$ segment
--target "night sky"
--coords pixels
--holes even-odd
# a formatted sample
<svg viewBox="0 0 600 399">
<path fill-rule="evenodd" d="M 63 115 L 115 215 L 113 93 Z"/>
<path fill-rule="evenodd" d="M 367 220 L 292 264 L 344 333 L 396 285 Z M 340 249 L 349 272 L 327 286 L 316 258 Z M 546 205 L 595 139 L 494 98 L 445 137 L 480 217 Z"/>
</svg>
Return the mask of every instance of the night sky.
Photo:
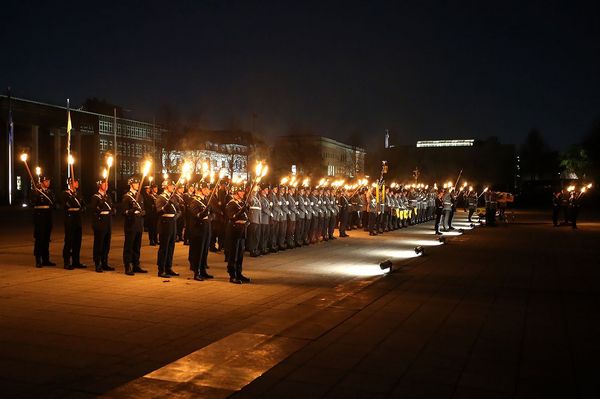
<svg viewBox="0 0 600 399">
<path fill-rule="evenodd" d="M 75 105 L 90 97 L 98 97 L 132 110 L 130 116 L 151 120 L 165 104 L 177 109 L 182 120 L 206 128 L 252 128 L 252 113 L 256 113 L 256 130 L 271 136 L 288 133 L 291 129 L 309 131 L 344 140 L 353 135 L 360 136 L 368 147 L 382 143 L 384 129 L 390 129 L 392 144 L 414 143 L 416 139 L 488 137 L 497 136 L 504 142 L 519 144 L 532 127 L 539 128 L 553 147 L 560 150 L 580 139 L 600 115 L 600 8 L 597 2 L 378 2 L 236 1 L 205 1 L 167 2 L 93 3 L 40 2 L 16 1 L 2 4 L 0 86 L 12 86 L 13 95 L 63 104 L 68 96 Z"/>
</svg>

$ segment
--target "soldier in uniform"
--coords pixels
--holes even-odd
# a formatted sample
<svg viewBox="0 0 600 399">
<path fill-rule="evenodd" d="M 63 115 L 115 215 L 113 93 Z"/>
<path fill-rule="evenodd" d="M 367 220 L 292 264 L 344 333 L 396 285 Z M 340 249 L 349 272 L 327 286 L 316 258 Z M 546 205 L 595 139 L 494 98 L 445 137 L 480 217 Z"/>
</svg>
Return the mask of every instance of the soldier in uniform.
<svg viewBox="0 0 600 399">
<path fill-rule="evenodd" d="M 478 196 L 476 192 L 475 191 L 471 191 L 468 195 L 467 199 L 468 211 L 469 212 L 468 216 L 468 220 L 471 224 L 472 222 L 472 216 L 476 210 L 477 208 L 478 200 Z"/>
<path fill-rule="evenodd" d="M 213 218 L 211 224 L 212 233 L 211 235 L 210 252 L 218 252 L 225 249 L 225 233 L 226 217 L 224 213 L 224 209 L 227 199 L 227 182 L 224 178 L 217 189 L 216 193 L 211 200 L 211 209 L 213 213 Z"/>
<path fill-rule="evenodd" d="M 278 186 L 274 185 L 270 190 L 268 198 L 272 216 L 270 226 L 270 236 L 269 240 L 270 244 L 270 251 L 274 253 L 278 251 L 279 247 L 278 246 L 279 231 L 281 223 L 282 214 L 281 207 L 278 197 Z"/>
<path fill-rule="evenodd" d="M 366 196 L 368 208 L 368 225 L 367 223 L 369 234 L 370 236 L 374 236 L 378 234 L 376 223 L 377 214 L 378 210 L 378 206 L 374 192 L 367 190 L 366 192 Z M 375 191 L 375 189 L 372 190 Z"/>
<path fill-rule="evenodd" d="M 260 195 L 261 217 L 260 245 L 260 250 L 263 255 L 269 254 L 270 225 L 270 220 L 272 215 L 270 206 L 269 201 L 267 197 L 268 193 L 268 186 L 265 182 L 261 186 Z"/>
<path fill-rule="evenodd" d="M 280 208 L 280 217 L 278 233 L 278 240 L 277 245 L 279 250 L 284 250 L 287 248 L 287 244 L 286 237 L 288 220 L 289 214 L 289 210 L 286 198 L 286 194 L 287 186 L 281 185 L 278 190 L 277 200 Z"/>
<path fill-rule="evenodd" d="M 562 192 L 558 191 L 553 194 L 552 199 L 552 218 L 554 227 L 558 227 L 559 226 L 558 219 L 559 221 L 560 207 L 560 197 L 561 193 Z"/>
<path fill-rule="evenodd" d="M 187 208 L 187 216 L 189 232 L 189 251 L 188 258 L 190 265 L 190 269 L 194 274 L 194 280 L 199 281 L 213 278 L 213 276 L 207 273 L 207 258 L 210 242 L 210 207 L 208 201 L 208 197 L 211 193 L 207 183 L 201 182 L 201 190 L 197 190 L 192 197 Z"/>
<path fill-rule="evenodd" d="M 173 201 L 175 201 L 177 205 L 179 211 L 176 222 L 176 238 L 175 242 L 183 241 L 183 232 L 185 225 L 185 203 L 183 195 L 186 188 L 182 185 L 178 185 L 175 192 Z"/>
<path fill-rule="evenodd" d="M 33 214 L 34 230 L 34 255 L 37 268 L 44 266 L 55 266 L 56 264 L 50 261 L 49 252 L 49 246 L 53 224 L 53 215 L 52 213 L 56 206 L 56 201 L 53 192 L 49 189 L 51 181 L 49 177 L 41 176 L 39 179 L 40 183 L 39 187 L 34 184 L 31 196 L 31 204 L 34 210 Z"/>
<path fill-rule="evenodd" d="M 570 194 L 569 203 L 569 215 L 571 219 L 572 228 L 577 230 L 577 219 L 580 207 L 580 202 L 581 194 L 577 193 L 573 190 Z"/>
<path fill-rule="evenodd" d="M 443 189 L 439 189 L 435 199 L 435 213 L 436 217 L 435 222 L 435 227 L 434 227 L 436 236 L 437 235 L 441 235 L 440 229 L 439 229 L 442 216 L 444 208 L 444 200 L 443 202 L 444 195 L 444 191 Z"/>
<path fill-rule="evenodd" d="M 259 187 L 255 187 L 253 191 L 249 193 L 249 224 L 247 234 L 248 249 L 251 257 L 255 257 L 260 256 L 261 252 L 259 248 L 259 244 L 261 239 L 261 210 L 262 210 L 258 192 Z"/>
<path fill-rule="evenodd" d="M 144 200 L 145 214 L 144 221 L 144 225 L 148 232 L 149 242 L 149 246 L 156 246 L 158 243 L 158 239 L 157 226 L 158 218 L 155 203 L 156 205 L 157 193 L 158 189 L 156 185 L 152 183 L 149 187 L 148 185 Z"/>
<path fill-rule="evenodd" d="M 569 214 L 569 201 L 570 197 L 569 193 L 566 189 L 562 189 L 561 191 L 560 200 L 560 206 L 563 216 L 564 222 L 562 223 L 566 225 L 569 224 L 570 219 Z"/>
<path fill-rule="evenodd" d="M 123 258 L 125 274 L 130 276 L 136 273 L 146 273 L 148 272 L 140 267 L 140 253 L 145 211 L 144 210 L 144 200 L 139 194 L 139 186 L 140 182 L 138 177 L 133 176 L 127 181 L 131 189 L 122 197 L 122 212 L 125 218 L 124 223 L 124 235 Z"/>
<path fill-rule="evenodd" d="M 313 216 L 311 222 L 310 239 L 310 243 L 313 244 L 318 241 L 318 232 L 322 223 L 322 212 L 320 208 L 320 202 L 318 198 L 318 190 L 314 187 L 309 198 L 311 207 L 313 211 Z"/>
<path fill-rule="evenodd" d="M 334 231 L 338 221 L 338 213 L 339 213 L 336 196 L 332 194 L 333 190 L 327 189 L 326 188 L 325 193 L 327 202 L 326 203 L 330 213 L 327 229 L 328 238 L 331 240 L 335 240 Z"/>
<path fill-rule="evenodd" d="M 313 219 L 315 216 L 311 201 L 309 195 L 310 188 L 307 187 L 305 190 L 303 187 L 303 202 L 305 209 L 305 219 L 303 231 L 303 245 L 310 245 L 312 238 Z"/>
<path fill-rule="evenodd" d="M 82 238 L 82 214 L 84 210 L 85 204 L 78 191 L 79 185 L 79 180 L 69 178 L 67 188 L 63 194 L 63 208 L 65 213 L 64 226 L 64 241 L 63 252 L 64 268 L 70 270 L 77 268 L 84 268 L 87 266 L 80 262 L 80 253 Z"/>
<path fill-rule="evenodd" d="M 195 187 L 193 184 L 189 184 L 186 192 L 182 195 L 183 199 L 184 209 L 183 211 L 184 229 L 183 237 L 184 245 L 189 245 L 189 233 L 188 231 L 190 224 L 188 208 L 195 195 Z"/>
<path fill-rule="evenodd" d="M 247 211 L 248 207 L 244 202 L 244 198 L 245 190 L 243 186 L 239 186 L 232 189 L 233 196 L 226 205 L 225 210 L 226 217 L 231 230 L 231 239 L 227 269 L 230 276 L 230 282 L 236 284 L 249 283 L 250 279 L 243 275 L 243 259 L 246 234 L 248 223 Z"/>
<path fill-rule="evenodd" d="M 108 264 L 108 256 L 111 242 L 112 222 L 112 216 L 116 213 L 111 198 L 107 193 L 108 187 L 108 183 L 106 179 L 97 181 L 98 191 L 92 197 L 90 203 L 90 207 L 94 213 L 94 218 L 92 224 L 94 234 L 93 257 L 96 272 L 100 273 L 104 271 L 114 271 L 115 269 Z"/>
<path fill-rule="evenodd" d="M 158 274 L 159 277 L 168 278 L 172 276 L 180 275 L 172 270 L 172 265 L 175 242 L 176 228 L 176 219 L 180 211 L 174 197 L 175 185 L 171 180 L 166 180 L 162 182 L 163 192 L 156 198 L 156 207 L 158 218 L 159 249 L 157 258 Z"/>
<path fill-rule="evenodd" d="M 348 199 L 348 190 L 341 192 L 339 199 L 339 237 L 350 237 L 346 234 L 346 230 L 348 227 L 348 222 L 350 213 L 351 205 Z"/>
<path fill-rule="evenodd" d="M 305 227 L 307 219 L 306 201 L 304 197 L 304 187 L 297 188 L 299 189 L 294 189 L 293 198 L 295 201 L 297 212 L 295 228 L 294 234 L 295 242 L 295 246 L 298 247 L 305 245 Z"/>
<path fill-rule="evenodd" d="M 448 189 L 444 194 L 443 201 L 443 221 L 442 226 L 444 231 L 448 231 L 450 227 L 450 217 L 452 210 L 452 196 L 450 190 L 452 189 Z"/>
<path fill-rule="evenodd" d="M 299 213 L 297 201 L 295 197 L 296 187 L 290 186 L 287 191 L 285 198 L 288 211 L 287 227 L 286 234 L 286 242 L 287 248 L 296 248 L 296 224 L 298 223 Z"/>
</svg>

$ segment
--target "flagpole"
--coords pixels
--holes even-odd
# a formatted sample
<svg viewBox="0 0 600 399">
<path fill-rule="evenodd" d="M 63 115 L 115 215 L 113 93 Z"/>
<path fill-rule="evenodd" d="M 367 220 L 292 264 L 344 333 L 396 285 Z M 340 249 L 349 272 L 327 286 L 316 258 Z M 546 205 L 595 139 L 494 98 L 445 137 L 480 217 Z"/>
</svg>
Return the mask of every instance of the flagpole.
<svg viewBox="0 0 600 399">
<path fill-rule="evenodd" d="M 12 110 L 11 93 L 11 89 L 12 88 L 8 87 L 8 107 L 9 111 L 8 116 L 8 133 L 7 137 L 8 141 L 8 194 L 9 205 L 12 205 L 13 199 L 13 191 L 14 157 L 14 124 L 12 120 Z"/>
</svg>

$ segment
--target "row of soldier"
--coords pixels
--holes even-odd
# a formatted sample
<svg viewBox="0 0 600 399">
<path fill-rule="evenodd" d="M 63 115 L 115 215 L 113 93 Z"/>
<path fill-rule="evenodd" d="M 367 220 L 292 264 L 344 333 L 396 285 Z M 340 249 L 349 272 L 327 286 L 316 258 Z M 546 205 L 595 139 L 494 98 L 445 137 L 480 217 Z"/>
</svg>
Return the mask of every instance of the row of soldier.
<svg viewBox="0 0 600 399">
<path fill-rule="evenodd" d="M 203 182 L 184 187 L 166 179 L 162 184 L 162 193 L 158 194 L 158 187 L 150 185 L 141 194 L 139 178 L 133 176 L 129 181 L 130 190 L 122 198 L 120 209 L 124 219 L 123 263 L 126 274 L 147 273 L 140 265 L 140 251 L 143 231 L 148 230 L 150 245 L 159 245 L 157 264 L 159 277 L 178 276 L 172 267 L 175 242 L 181 241 L 190 246 L 188 260 L 196 281 L 210 278 L 207 261 L 209 249 L 224 250 L 231 283 L 250 282 L 242 273 L 243 253 L 247 250 L 252 257 L 334 239 L 335 228 L 339 230 L 338 237 L 348 237 L 347 230 L 360 227 L 374 235 L 430 220 L 438 214 L 440 192 L 418 188 L 386 188 L 381 191 L 365 187 L 355 191 L 341 188 L 319 187 L 302 187 L 260 184 L 251 193 L 246 186 L 229 185 L 226 179 L 217 188 Z M 98 191 L 92 196 L 89 207 L 93 214 L 92 226 L 94 234 L 93 260 L 96 272 L 115 270 L 108 262 L 112 229 L 112 218 L 116 213 L 116 208 L 107 192 L 109 186 L 104 179 L 97 182 Z M 65 235 L 63 251 L 64 268 L 69 269 L 85 267 L 80 260 L 82 229 L 82 215 L 86 205 L 78 192 L 78 180 L 70 180 L 61 200 L 65 215 Z M 49 244 L 52 227 L 52 211 L 57 205 L 47 177 L 41 177 L 39 186 L 32 192 L 32 204 L 34 211 L 35 240 L 34 253 L 37 267 L 54 264 L 49 260 Z M 446 211 L 446 197 L 450 198 L 452 212 L 445 216 L 445 229 L 452 229 L 451 222 L 456 197 L 450 192 L 444 192 L 444 204 L 441 210 Z"/>
</svg>

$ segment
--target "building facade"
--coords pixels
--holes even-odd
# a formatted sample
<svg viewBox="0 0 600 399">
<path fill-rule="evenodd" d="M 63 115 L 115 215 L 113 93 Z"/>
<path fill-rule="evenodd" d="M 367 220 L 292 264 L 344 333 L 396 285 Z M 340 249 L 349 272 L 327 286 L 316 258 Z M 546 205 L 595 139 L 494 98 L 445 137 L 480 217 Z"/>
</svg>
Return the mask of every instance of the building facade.
<svg viewBox="0 0 600 399">
<path fill-rule="evenodd" d="M 272 152 L 273 165 L 277 175 L 284 175 L 288 174 L 315 177 L 323 177 L 352 178 L 363 176 L 365 172 L 365 149 L 349 145 L 326 137 L 314 135 L 288 135 L 277 137 Z"/>
<path fill-rule="evenodd" d="M 39 166 L 44 174 L 51 177 L 53 188 L 58 191 L 66 186 L 67 172 L 67 141 L 66 137 L 67 107 L 25 99 L 0 96 L 0 127 L 2 138 L 0 157 L 3 167 L 0 173 L 0 203 L 19 205 L 26 202 L 30 181 L 23 163 L 18 159 L 21 153 L 29 153 L 29 164 L 32 169 Z M 95 182 L 101 177 L 107 155 L 112 154 L 116 160 L 110 173 L 111 189 L 120 192 L 126 190 L 126 181 L 131 174 L 139 173 L 142 161 L 150 158 L 155 166 L 160 160 L 160 150 L 165 130 L 150 123 L 72 108 L 70 112 L 72 125 L 71 138 L 71 150 L 75 159 L 74 172 L 80 183 L 83 194 L 89 197 L 95 190 Z M 9 166 L 8 157 L 8 121 L 9 107 L 11 111 L 14 130 L 13 161 Z"/>
</svg>

